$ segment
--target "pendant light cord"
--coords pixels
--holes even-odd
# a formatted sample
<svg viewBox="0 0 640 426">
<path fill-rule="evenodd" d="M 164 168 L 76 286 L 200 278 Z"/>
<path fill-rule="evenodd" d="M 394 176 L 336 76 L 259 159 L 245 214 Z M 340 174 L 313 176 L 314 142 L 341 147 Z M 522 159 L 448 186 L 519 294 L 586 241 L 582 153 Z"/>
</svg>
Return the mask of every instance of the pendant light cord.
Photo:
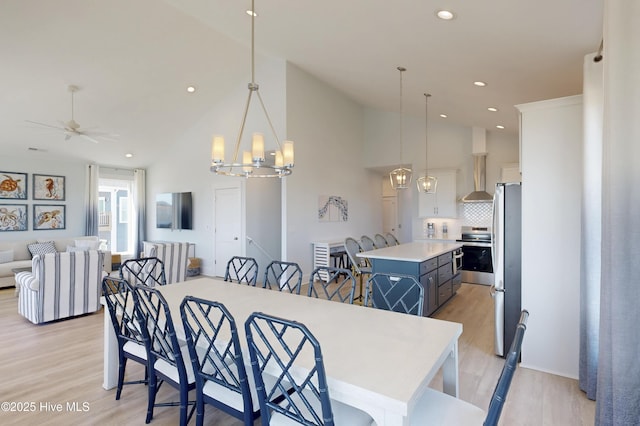
<svg viewBox="0 0 640 426">
<path fill-rule="evenodd" d="M 424 93 L 425 99 L 425 178 L 429 179 L 428 178 L 428 99 L 431 95 L 427 93 Z"/>
<path fill-rule="evenodd" d="M 403 67 L 396 67 L 400 72 L 400 106 L 399 110 L 400 114 L 400 129 L 399 133 L 400 137 L 400 164 L 404 163 L 403 162 L 403 73 L 407 69 Z"/>
</svg>

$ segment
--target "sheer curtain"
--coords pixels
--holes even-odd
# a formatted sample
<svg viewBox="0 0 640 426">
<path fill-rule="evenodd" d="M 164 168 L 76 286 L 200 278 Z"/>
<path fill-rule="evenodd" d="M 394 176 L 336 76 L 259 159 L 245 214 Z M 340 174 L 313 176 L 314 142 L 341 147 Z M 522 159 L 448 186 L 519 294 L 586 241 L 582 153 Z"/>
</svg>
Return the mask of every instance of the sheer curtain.
<svg viewBox="0 0 640 426">
<path fill-rule="evenodd" d="M 596 425 L 640 425 L 640 308 L 640 288 L 637 264 L 640 257 L 640 166 L 640 54 L 640 1 L 608 0 L 604 2 L 604 138 L 602 196 L 602 276 L 598 370 L 597 374 Z"/>
<path fill-rule="evenodd" d="M 86 176 L 85 211 L 85 235 L 90 236 L 98 236 L 98 208 L 99 186 L 99 166 L 96 164 L 88 164 L 86 170 Z"/>
<path fill-rule="evenodd" d="M 134 175 L 133 192 L 132 196 L 133 200 L 134 220 L 132 234 L 134 239 L 133 244 L 135 258 L 143 251 L 142 244 L 146 237 L 146 193 L 145 189 L 146 185 L 146 171 L 143 169 L 134 169 Z"/>
</svg>

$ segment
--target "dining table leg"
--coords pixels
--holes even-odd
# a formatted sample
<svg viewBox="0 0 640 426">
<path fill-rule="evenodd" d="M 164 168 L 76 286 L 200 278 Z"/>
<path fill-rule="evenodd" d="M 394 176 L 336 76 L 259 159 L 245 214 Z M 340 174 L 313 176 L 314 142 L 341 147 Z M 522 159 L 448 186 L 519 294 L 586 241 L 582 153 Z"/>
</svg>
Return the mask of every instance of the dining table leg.
<svg viewBox="0 0 640 426">
<path fill-rule="evenodd" d="M 458 359 L 458 344 L 457 340 L 442 366 L 443 378 L 443 392 L 448 394 L 457 398 L 459 397 L 459 382 Z"/>
<path fill-rule="evenodd" d="M 109 313 L 105 312 L 103 316 L 104 320 L 103 331 L 104 339 L 103 356 L 104 354 L 103 369 L 103 388 L 106 390 L 114 389 L 117 385 L 118 377 L 118 358 L 117 339 L 113 327 Z"/>
</svg>

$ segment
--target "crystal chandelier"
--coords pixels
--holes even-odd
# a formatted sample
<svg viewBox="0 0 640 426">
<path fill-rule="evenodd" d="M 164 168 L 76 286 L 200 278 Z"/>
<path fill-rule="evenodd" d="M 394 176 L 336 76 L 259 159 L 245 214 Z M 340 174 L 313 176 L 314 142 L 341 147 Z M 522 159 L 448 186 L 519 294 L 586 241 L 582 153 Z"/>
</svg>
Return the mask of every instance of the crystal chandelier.
<svg viewBox="0 0 640 426">
<path fill-rule="evenodd" d="M 259 91 L 259 87 L 255 80 L 254 25 L 256 15 L 254 5 L 254 0 L 251 1 L 251 81 L 248 85 L 249 92 L 235 147 L 232 162 L 226 162 L 224 155 L 224 137 L 219 135 L 213 135 L 211 155 L 211 171 L 219 175 L 256 178 L 260 177 L 283 177 L 291 174 L 294 166 L 294 155 L 293 142 L 285 140 L 281 145 Z M 265 140 L 263 133 L 253 133 L 251 150 L 243 150 L 241 155 L 241 144 L 250 104 L 255 93 L 274 137 L 276 147 L 273 160 L 266 161 L 265 154 Z"/>
<path fill-rule="evenodd" d="M 425 171 L 424 176 L 420 177 L 417 181 L 417 187 L 419 192 L 426 193 L 436 193 L 437 185 L 437 178 L 428 175 L 428 99 L 431 95 L 426 93 L 424 94 L 425 98 Z"/>
<path fill-rule="evenodd" d="M 392 171 L 389 176 L 392 188 L 398 190 L 403 189 L 407 189 L 411 183 L 412 177 L 412 173 L 411 169 L 400 167 Z M 402 121 L 402 108 L 403 104 L 402 99 L 402 76 L 404 71 L 407 69 L 403 67 L 396 67 L 400 73 L 400 151 L 400 162 L 402 162 L 402 134 L 403 130 Z"/>
</svg>

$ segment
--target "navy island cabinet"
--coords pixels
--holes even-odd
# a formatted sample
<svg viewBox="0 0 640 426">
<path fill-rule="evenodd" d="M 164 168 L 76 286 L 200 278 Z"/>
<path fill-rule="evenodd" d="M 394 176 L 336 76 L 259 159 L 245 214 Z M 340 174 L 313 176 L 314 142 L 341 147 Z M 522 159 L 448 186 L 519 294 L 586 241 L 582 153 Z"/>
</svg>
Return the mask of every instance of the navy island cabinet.
<svg viewBox="0 0 640 426">
<path fill-rule="evenodd" d="M 411 275 L 423 286 L 425 296 L 423 308 L 423 316 L 430 316 L 440 307 L 453 296 L 461 284 L 461 276 L 455 265 L 454 255 L 460 248 L 461 244 L 454 244 L 430 242 L 414 242 L 361 253 L 357 256 L 368 258 L 371 263 L 373 273 L 382 273 Z"/>
</svg>

